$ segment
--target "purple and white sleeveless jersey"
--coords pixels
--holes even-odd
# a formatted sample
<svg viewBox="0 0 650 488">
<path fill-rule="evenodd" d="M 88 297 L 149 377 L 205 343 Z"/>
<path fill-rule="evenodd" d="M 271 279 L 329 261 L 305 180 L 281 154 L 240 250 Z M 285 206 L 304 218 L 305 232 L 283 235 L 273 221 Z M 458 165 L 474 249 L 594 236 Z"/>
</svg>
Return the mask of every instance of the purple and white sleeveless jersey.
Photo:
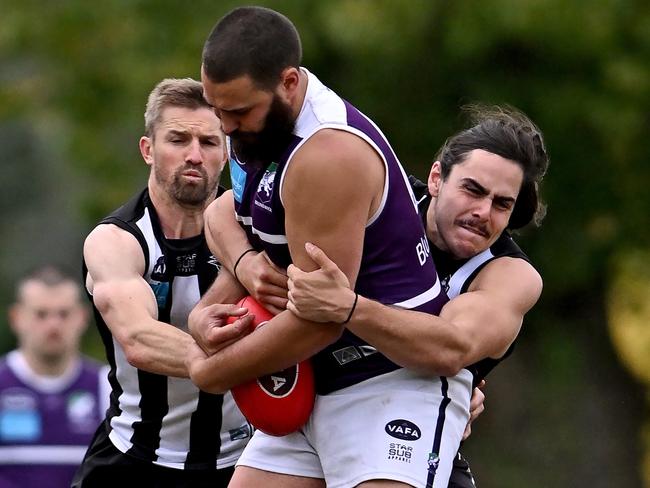
<svg viewBox="0 0 650 488">
<path fill-rule="evenodd" d="M 83 359 L 61 378 L 38 377 L 29 367 L 20 351 L 12 351 L 0 360 L 0 487 L 5 488 L 44 487 L 69 487 L 73 476 L 82 459 L 93 434 L 103 419 L 108 402 L 108 383 L 106 379 L 107 370 L 94 361 Z"/>
<path fill-rule="evenodd" d="M 407 178 L 396 156 L 385 137 L 372 121 L 321 83 L 315 76 L 302 68 L 308 75 L 308 86 L 304 102 L 294 128 L 294 137 L 280 159 L 262 168 L 240 161 L 232 150 L 230 168 L 237 219 L 246 231 L 252 245 L 259 250 L 263 249 L 278 266 L 285 267 L 291 262 L 285 230 L 285 216 L 281 195 L 284 175 L 293 155 L 311 136 L 321 129 L 333 129 L 346 131 L 356 135 L 371 145 L 384 162 L 386 173 L 383 196 L 380 206 L 366 226 L 362 258 L 355 291 L 364 296 L 386 304 L 437 314 L 446 300 L 439 283 L 423 228 Z M 367 343 L 346 330 L 342 338 L 313 357 L 318 393 L 324 394 L 400 368 Z M 313 198 L 328 198 L 315 194 Z"/>
</svg>

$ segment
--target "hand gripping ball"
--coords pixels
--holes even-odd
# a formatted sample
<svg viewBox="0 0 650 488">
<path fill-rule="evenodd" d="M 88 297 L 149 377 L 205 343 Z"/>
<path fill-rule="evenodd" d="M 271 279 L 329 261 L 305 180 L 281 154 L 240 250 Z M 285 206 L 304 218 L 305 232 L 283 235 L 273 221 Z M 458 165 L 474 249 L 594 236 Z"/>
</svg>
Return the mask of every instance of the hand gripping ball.
<svg viewBox="0 0 650 488">
<path fill-rule="evenodd" d="M 236 403 L 249 422 L 256 428 L 270 435 L 279 436 L 285 435 L 297 430 L 305 424 L 309 417 L 313 408 L 315 396 L 315 391 L 313 369 L 308 359 L 295 366 L 283 370 L 234 387 L 231 391 Z M 255 328 L 262 326 L 274 316 L 253 298 L 249 296 L 241 300 L 237 305 L 247 308 L 250 314 L 255 314 L 254 324 Z M 234 321 L 235 317 L 228 319 L 229 324 Z"/>
</svg>

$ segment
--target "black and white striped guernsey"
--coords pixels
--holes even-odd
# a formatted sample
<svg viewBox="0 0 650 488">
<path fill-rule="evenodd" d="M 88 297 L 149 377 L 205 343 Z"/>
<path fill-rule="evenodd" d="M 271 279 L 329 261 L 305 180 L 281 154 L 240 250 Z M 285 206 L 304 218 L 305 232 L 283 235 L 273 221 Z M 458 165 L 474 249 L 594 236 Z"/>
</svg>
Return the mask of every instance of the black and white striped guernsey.
<svg viewBox="0 0 650 488">
<path fill-rule="evenodd" d="M 96 308 L 95 317 L 106 351 L 107 358 L 111 368 L 109 376 L 112 391 L 105 424 L 110 439 L 117 449 L 136 458 L 165 466 L 182 469 L 208 469 L 214 467 L 223 468 L 234 464 L 251 435 L 251 428 L 233 401 L 231 394 L 215 395 L 200 391 L 189 379 L 169 377 L 140 370 L 130 365 L 120 344 L 114 339 Z M 167 239 L 163 234 L 157 214 L 145 189 L 123 206 L 101 221 L 102 224 L 113 224 L 132 234 L 139 242 L 145 258 L 145 279 L 153 290 L 158 306 L 158 319 L 187 331 L 188 314 L 216 277 L 220 266 L 208 248 L 203 234 L 187 239 Z"/>
<path fill-rule="evenodd" d="M 434 244 L 430 242 L 430 248 L 442 286 L 450 300 L 462 293 L 466 292 L 474 279 L 483 267 L 491 261 L 501 257 L 510 257 L 523 259 L 530 263 L 530 259 L 519 247 L 508 232 L 504 231 L 494 243 L 488 249 L 470 258 L 460 260 L 454 259 L 447 253 L 436 248 Z M 473 382 L 475 387 L 500 362 L 511 354 L 515 345 L 516 340 L 510 346 L 504 355 L 499 359 L 486 358 L 466 367 L 473 375 Z M 418 203 L 418 210 L 426 226 L 426 213 L 432 198 L 428 192 L 427 185 L 410 175 L 409 179 Z"/>
</svg>

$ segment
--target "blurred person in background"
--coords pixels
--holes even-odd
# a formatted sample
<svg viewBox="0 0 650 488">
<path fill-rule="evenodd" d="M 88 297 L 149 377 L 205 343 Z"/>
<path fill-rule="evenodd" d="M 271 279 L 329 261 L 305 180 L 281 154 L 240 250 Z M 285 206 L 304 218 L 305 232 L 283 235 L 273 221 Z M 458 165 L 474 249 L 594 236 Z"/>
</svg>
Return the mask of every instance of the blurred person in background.
<svg viewBox="0 0 650 488">
<path fill-rule="evenodd" d="M 17 339 L 17 348 L 0 359 L 0 486 L 4 488 L 43 487 L 68 487 L 98 424 L 104 416 L 108 403 L 107 370 L 97 362 L 80 354 L 79 347 L 80 339 L 87 327 L 88 311 L 81 301 L 80 287 L 76 280 L 56 267 L 46 265 L 21 279 L 17 285 L 15 302 L 9 307 L 9 323 Z"/>
<path fill-rule="evenodd" d="M 230 393 L 211 394 L 200 391 L 190 380 L 184 361 L 192 339 L 187 330 L 188 313 L 212 283 L 230 277 L 208 250 L 204 235 L 203 210 L 217 195 L 219 178 L 226 160 L 226 143 L 219 119 L 204 99 L 201 83 L 191 79 L 164 79 L 149 94 L 145 115 L 145 135 L 140 138 L 140 152 L 150 171 L 147 186 L 93 229 L 83 245 L 85 284 L 94 306 L 95 316 L 110 367 L 111 402 L 105 420 L 97 431 L 74 481 L 74 487 L 113 487 L 134 480 L 145 480 L 148 487 L 226 487 L 231 476 L 234 464 L 252 434 L 252 429 L 235 404 Z M 222 303 L 234 303 L 235 296 L 221 295 L 215 298 Z M 224 305 L 222 311 L 236 311 L 239 307 Z M 240 291 L 236 285 L 222 288 Z M 237 324 L 227 330 L 237 332 Z M 239 323 L 251 323 L 249 317 Z"/>
</svg>

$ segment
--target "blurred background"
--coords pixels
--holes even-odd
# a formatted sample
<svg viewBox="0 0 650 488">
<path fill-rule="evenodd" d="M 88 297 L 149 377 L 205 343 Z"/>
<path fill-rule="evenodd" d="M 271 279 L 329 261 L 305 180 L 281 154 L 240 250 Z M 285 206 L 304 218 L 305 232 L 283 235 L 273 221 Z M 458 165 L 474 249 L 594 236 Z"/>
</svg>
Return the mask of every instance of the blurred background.
<svg viewBox="0 0 650 488">
<path fill-rule="evenodd" d="M 469 102 L 506 103 L 525 111 L 544 131 L 552 162 L 542 190 L 550 209 L 541 229 L 526 230 L 517 238 L 545 278 L 542 300 L 528 316 L 514 354 L 488 378 L 486 410 L 463 449 L 470 460 L 480 487 L 650 487 L 650 256 L 648 211 L 650 207 L 650 2 L 638 0 L 567 1 L 563 0 L 357 0 L 259 1 L 291 17 L 303 37 L 304 65 L 376 121 L 388 136 L 407 171 L 425 179 L 431 160 L 446 137 L 465 125 L 459 108 Z M 148 172 L 138 152 L 146 97 L 155 84 L 164 77 L 199 77 L 201 45 L 218 18 L 241 1 L 59 0 L 55 2 L 3 0 L 0 17 L 0 298 L 5 312 L 18 276 L 38 265 L 53 262 L 79 272 L 82 241 L 94 224 L 145 184 Z M 3 312 L 0 317 L 0 353 L 15 346 Z M 104 358 L 97 334 L 91 330 L 84 340 L 85 353 Z"/>
</svg>

